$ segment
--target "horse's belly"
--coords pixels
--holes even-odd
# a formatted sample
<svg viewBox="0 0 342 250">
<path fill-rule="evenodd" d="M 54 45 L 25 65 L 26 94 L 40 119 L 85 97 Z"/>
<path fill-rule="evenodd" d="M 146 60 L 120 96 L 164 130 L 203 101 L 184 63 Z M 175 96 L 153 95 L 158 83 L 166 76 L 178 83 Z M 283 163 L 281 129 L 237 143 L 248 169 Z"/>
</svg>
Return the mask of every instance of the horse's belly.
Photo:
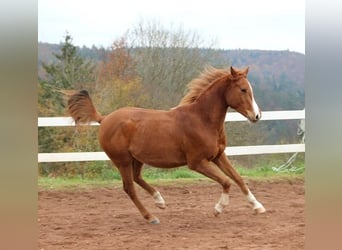
<svg viewBox="0 0 342 250">
<path fill-rule="evenodd" d="M 167 111 L 157 111 L 132 108 L 124 108 L 111 113 L 101 124 L 99 135 L 100 142 L 102 147 L 107 149 L 112 158 L 122 157 L 127 153 L 143 163 L 158 167 L 163 167 L 167 168 L 180 166 L 186 164 L 186 159 L 182 149 L 183 128 L 176 124 L 173 115 Z"/>
<path fill-rule="evenodd" d="M 164 168 L 169 168 L 181 166 L 186 165 L 186 159 L 184 154 L 178 150 L 168 147 L 166 147 L 162 145 L 156 145 L 152 146 L 144 147 L 134 150 L 130 151 L 130 152 L 135 159 L 139 160 L 139 161 L 152 166 Z"/>
<path fill-rule="evenodd" d="M 187 165 L 186 164 L 186 162 L 179 162 L 163 161 L 152 161 L 154 160 L 148 161 L 142 163 L 155 167 L 160 168 L 173 168 L 183 166 Z"/>
</svg>

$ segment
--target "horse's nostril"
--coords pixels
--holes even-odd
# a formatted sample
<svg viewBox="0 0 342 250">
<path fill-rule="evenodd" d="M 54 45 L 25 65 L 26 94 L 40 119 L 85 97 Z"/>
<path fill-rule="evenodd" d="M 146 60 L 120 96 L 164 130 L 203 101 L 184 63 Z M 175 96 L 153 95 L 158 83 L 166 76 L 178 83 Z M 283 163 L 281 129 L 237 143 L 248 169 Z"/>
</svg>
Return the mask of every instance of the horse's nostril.
<svg viewBox="0 0 342 250">
<path fill-rule="evenodd" d="M 259 120 L 260 117 L 258 113 L 255 118 L 257 119 L 255 120 Z"/>
</svg>

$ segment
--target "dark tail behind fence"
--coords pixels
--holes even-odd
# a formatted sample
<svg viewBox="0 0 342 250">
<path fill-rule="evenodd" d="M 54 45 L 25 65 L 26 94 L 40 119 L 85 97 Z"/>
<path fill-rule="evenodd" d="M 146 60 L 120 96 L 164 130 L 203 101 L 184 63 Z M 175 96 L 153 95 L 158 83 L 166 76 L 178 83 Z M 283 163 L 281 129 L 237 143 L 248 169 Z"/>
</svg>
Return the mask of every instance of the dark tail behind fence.
<svg viewBox="0 0 342 250">
<path fill-rule="evenodd" d="M 84 90 L 80 90 L 82 91 L 65 91 L 61 92 L 69 96 L 68 105 L 68 111 L 71 116 L 75 121 L 76 124 L 81 123 L 88 123 L 92 121 L 95 121 L 101 123 L 104 117 L 97 111 L 89 95 L 88 91 Z"/>
</svg>

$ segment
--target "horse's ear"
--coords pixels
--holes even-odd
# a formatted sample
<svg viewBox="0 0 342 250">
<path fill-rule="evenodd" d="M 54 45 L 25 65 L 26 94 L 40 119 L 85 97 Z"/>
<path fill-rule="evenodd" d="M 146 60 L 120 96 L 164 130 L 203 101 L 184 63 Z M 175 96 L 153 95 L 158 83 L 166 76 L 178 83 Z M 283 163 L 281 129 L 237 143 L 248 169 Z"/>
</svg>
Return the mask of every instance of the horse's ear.
<svg viewBox="0 0 342 250">
<path fill-rule="evenodd" d="M 236 77 L 238 74 L 236 70 L 237 69 L 234 69 L 231 65 L 230 69 L 231 75 L 234 77 Z"/>
<path fill-rule="evenodd" d="M 249 70 L 249 66 L 245 68 L 243 72 L 246 76 L 247 75 Z"/>
</svg>

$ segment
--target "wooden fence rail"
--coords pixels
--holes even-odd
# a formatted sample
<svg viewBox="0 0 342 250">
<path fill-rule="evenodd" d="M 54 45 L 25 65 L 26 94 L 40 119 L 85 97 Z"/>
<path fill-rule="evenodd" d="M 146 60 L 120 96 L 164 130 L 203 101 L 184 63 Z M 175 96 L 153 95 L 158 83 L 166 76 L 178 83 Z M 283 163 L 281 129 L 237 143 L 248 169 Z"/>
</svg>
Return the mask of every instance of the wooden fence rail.
<svg viewBox="0 0 342 250">
<path fill-rule="evenodd" d="M 245 146 L 237 146 L 227 147 L 224 152 L 228 155 L 241 155 L 264 154 L 284 153 L 305 152 L 305 144 L 285 144 L 281 145 L 267 145 Z M 81 161 L 97 161 L 110 160 L 104 152 L 69 152 L 67 153 L 38 153 L 38 162 L 58 162 Z M 291 120 L 295 119 L 300 120 L 305 120 L 305 110 L 294 110 L 290 111 L 263 111 L 261 120 Z M 71 126 L 75 126 L 74 122 L 71 117 L 38 117 L 38 127 L 50 127 Z M 227 113 L 225 121 L 246 121 L 246 118 L 235 112 Z M 94 122 L 89 125 L 96 126 L 100 125 L 96 122 Z"/>
</svg>

